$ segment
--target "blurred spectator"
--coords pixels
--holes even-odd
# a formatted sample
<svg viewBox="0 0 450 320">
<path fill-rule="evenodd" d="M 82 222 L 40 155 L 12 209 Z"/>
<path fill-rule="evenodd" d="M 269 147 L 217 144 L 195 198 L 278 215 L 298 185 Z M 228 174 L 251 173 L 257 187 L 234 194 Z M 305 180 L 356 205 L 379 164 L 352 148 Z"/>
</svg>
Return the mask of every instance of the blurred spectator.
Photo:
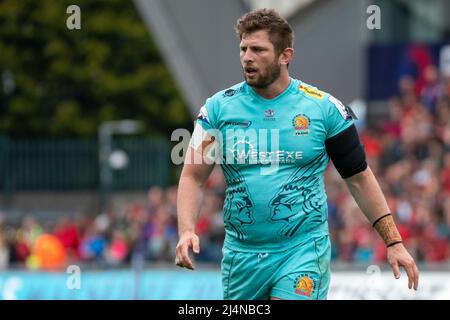
<svg viewBox="0 0 450 320">
<path fill-rule="evenodd" d="M 436 104 L 437 100 L 442 93 L 442 86 L 439 82 L 439 75 L 438 68 L 434 65 L 428 65 L 425 69 L 424 73 L 424 77 L 425 83 L 421 93 L 421 100 L 424 106 L 430 114 L 434 114 L 436 110 Z"/>
<path fill-rule="evenodd" d="M 9 249 L 6 236 L 3 231 L 0 231 L 0 270 L 2 270 L 8 268 L 9 264 Z"/>
<path fill-rule="evenodd" d="M 59 239 L 66 250 L 68 257 L 69 261 L 72 260 L 76 261 L 80 259 L 79 244 L 80 246 L 80 232 L 77 225 L 69 217 L 64 215 L 65 216 L 60 217 L 54 229 L 54 235 Z"/>
<path fill-rule="evenodd" d="M 27 251 L 28 250 L 33 247 L 34 244 L 37 238 L 43 233 L 43 229 L 33 216 L 29 215 L 26 215 L 22 221 L 22 225 L 20 229 L 18 231 L 18 237 L 23 244 L 23 245 L 27 247 Z"/>
<path fill-rule="evenodd" d="M 170 206 L 161 206 L 158 210 L 150 222 L 146 227 L 147 251 L 150 259 L 162 261 L 160 260 L 173 260 L 177 238 L 177 233 L 174 219 L 172 217 L 170 210 Z"/>
<path fill-rule="evenodd" d="M 158 186 L 154 186 L 149 189 L 149 190 L 147 194 L 147 202 L 146 209 L 149 216 L 151 216 L 155 214 L 159 207 L 163 205 L 165 200 L 164 196 L 165 196 L 163 188 L 162 188 Z"/>
<path fill-rule="evenodd" d="M 401 100 L 397 97 L 393 97 L 388 101 L 389 115 L 389 119 L 382 124 L 381 123 L 381 128 L 384 133 L 388 135 L 392 139 L 387 140 L 394 142 L 395 140 L 400 138 L 401 131 L 402 107 Z"/>
<path fill-rule="evenodd" d="M 9 256 L 10 250 L 6 233 L 6 226 L 5 217 L 4 213 L 0 211 L 0 270 L 6 269 L 9 265 Z"/>
<path fill-rule="evenodd" d="M 44 234 L 39 235 L 34 244 L 32 248 L 31 253 L 26 260 L 26 266 L 30 269 L 38 269 L 50 271 L 55 271 L 60 270 L 65 267 L 66 263 L 66 251 L 62 243 L 55 235 L 43 233 Z"/>
<path fill-rule="evenodd" d="M 86 232 L 83 236 L 81 240 L 80 247 L 80 255 L 83 260 L 91 261 L 95 261 L 99 262 L 103 260 L 104 252 L 107 246 L 107 241 L 103 234 L 99 231 L 97 226 L 94 224 L 87 228 Z"/>
<path fill-rule="evenodd" d="M 127 256 L 128 252 L 127 244 L 124 232 L 118 229 L 113 230 L 113 234 L 111 242 L 106 250 L 106 260 L 109 265 L 113 266 L 117 266 L 124 262 Z"/>
</svg>

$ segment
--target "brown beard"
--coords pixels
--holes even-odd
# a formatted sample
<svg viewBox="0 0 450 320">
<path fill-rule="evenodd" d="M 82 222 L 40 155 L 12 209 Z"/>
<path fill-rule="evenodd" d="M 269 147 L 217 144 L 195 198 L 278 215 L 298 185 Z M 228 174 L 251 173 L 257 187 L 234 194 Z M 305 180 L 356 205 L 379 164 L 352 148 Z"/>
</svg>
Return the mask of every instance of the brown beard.
<svg viewBox="0 0 450 320">
<path fill-rule="evenodd" d="M 273 63 L 267 67 L 265 74 L 261 74 L 258 79 L 252 80 L 248 80 L 245 75 L 245 69 L 244 72 L 244 78 L 248 85 L 249 85 L 256 88 L 265 88 L 272 84 L 273 83 L 280 77 L 281 69 L 276 60 Z"/>
</svg>

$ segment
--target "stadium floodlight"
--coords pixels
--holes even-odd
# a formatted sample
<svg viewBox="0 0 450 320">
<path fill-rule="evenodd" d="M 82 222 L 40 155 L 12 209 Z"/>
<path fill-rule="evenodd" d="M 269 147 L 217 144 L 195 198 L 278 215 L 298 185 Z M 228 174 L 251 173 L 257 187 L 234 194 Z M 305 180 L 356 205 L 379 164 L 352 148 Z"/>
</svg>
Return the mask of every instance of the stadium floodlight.
<svg viewBox="0 0 450 320">
<path fill-rule="evenodd" d="M 100 186 L 100 206 L 103 211 L 107 198 L 111 188 L 113 180 L 110 158 L 112 154 L 112 141 L 113 135 L 119 134 L 124 135 L 128 135 L 138 133 L 143 127 L 139 121 L 127 119 L 122 120 L 103 122 L 99 127 L 98 131 L 99 147 L 99 170 L 100 174 L 99 178 Z"/>
<path fill-rule="evenodd" d="M 122 170 L 126 168 L 128 164 L 129 160 L 129 158 L 126 152 L 122 150 L 118 149 L 113 151 L 110 155 L 109 159 L 109 164 L 112 169 L 118 170 Z"/>
</svg>

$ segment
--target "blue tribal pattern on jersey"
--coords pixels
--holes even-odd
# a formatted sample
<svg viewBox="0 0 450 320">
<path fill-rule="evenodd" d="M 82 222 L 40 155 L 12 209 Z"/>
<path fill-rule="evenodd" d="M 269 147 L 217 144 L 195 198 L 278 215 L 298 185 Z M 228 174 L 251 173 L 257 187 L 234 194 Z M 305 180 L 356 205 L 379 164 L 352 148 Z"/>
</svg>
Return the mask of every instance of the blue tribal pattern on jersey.
<svg viewBox="0 0 450 320">
<path fill-rule="evenodd" d="M 227 196 L 225 200 L 223 212 L 225 225 L 230 227 L 235 233 L 239 241 L 245 240 L 243 227 L 247 225 L 252 225 L 255 221 L 253 214 L 253 210 L 254 206 L 250 194 L 249 190 L 242 175 L 234 168 L 226 164 L 223 164 L 222 169 L 227 182 Z M 235 216 L 232 216 L 233 212 Z"/>
<path fill-rule="evenodd" d="M 197 118 L 197 122 L 214 137 L 220 145 L 219 161 L 227 183 L 226 196 L 223 210 L 226 233 L 225 246 L 233 250 L 252 252 L 271 252 L 285 250 L 296 245 L 307 236 L 326 234 L 327 209 L 323 173 L 329 161 L 325 146 L 325 140 L 348 128 L 353 122 L 346 108 L 338 99 L 299 80 L 291 79 L 289 87 L 274 99 L 268 100 L 260 96 L 244 82 L 217 93 L 206 101 Z"/>
<path fill-rule="evenodd" d="M 270 201 L 269 205 L 271 209 L 269 218 L 273 221 L 286 221 L 285 225 L 280 229 L 279 233 L 286 237 L 292 237 L 298 229 L 310 215 L 316 213 L 315 217 L 320 220 L 316 221 L 320 224 L 322 206 L 324 205 L 315 190 L 320 188 L 320 179 L 318 175 L 308 175 L 319 164 L 327 161 L 326 153 L 322 152 L 319 156 L 306 165 L 297 169 L 281 187 L 274 198 Z M 296 219 L 299 211 L 306 213 L 300 219 Z M 297 204 L 299 204 L 299 209 Z"/>
</svg>

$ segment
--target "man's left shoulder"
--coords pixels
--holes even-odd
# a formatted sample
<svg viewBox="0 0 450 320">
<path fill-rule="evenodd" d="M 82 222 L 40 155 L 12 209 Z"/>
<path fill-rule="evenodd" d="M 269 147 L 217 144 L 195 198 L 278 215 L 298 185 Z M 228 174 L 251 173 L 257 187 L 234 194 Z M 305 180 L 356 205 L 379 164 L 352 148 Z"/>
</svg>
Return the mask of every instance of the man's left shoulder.
<svg viewBox="0 0 450 320">
<path fill-rule="evenodd" d="M 305 97 L 308 97 L 313 100 L 319 105 L 327 112 L 334 110 L 337 110 L 342 117 L 346 120 L 352 119 L 357 119 L 357 118 L 351 109 L 343 103 L 337 98 L 331 94 L 320 89 L 312 85 L 300 81 L 299 89 Z"/>
<path fill-rule="evenodd" d="M 324 102 L 329 95 L 328 93 L 324 91 L 319 89 L 315 86 L 308 84 L 304 82 L 299 82 L 298 89 L 305 97 L 308 97 L 313 99 L 318 102 Z"/>
</svg>

